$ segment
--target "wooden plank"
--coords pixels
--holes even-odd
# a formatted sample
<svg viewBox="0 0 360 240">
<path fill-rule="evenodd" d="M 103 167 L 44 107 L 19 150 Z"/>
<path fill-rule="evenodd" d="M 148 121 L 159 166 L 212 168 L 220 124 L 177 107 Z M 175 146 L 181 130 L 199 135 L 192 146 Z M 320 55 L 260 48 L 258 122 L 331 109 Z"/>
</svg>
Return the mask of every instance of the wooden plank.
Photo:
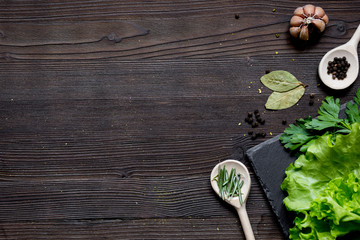
<svg viewBox="0 0 360 240">
<path fill-rule="evenodd" d="M 208 175 L 197 176 L 195 172 L 193 176 L 173 177 L 147 177 L 145 172 L 141 178 L 131 177 L 121 177 L 110 175 L 83 177 L 69 176 L 64 180 L 60 178 L 52 180 L 41 177 L 36 178 L 35 175 L 27 180 L 11 180 L 3 181 L 1 185 L 2 191 L 0 209 L 0 220 L 3 222 L 53 220 L 98 219 L 119 219 L 156 218 L 211 217 L 232 216 L 234 212 L 232 208 L 216 197 L 211 188 Z M 249 213 L 256 224 L 256 215 L 269 214 L 270 210 L 266 203 L 262 190 L 254 187 L 249 197 L 247 206 Z M 255 178 L 251 179 L 256 182 Z"/>
<path fill-rule="evenodd" d="M 109 220 L 105 219 L 85 220 L 52 221 L 40 222 L 33 221 L 29 222 L 5 223 L 0 223 L 0 239 L 16 239 L 21 240 L 30 239 L 45 239 L 49 240 L 54 239 L 125 239 L 151 239 L 203 239 L 216 240 L 221 238 L 232 239 L 245 239 L 238 219 L 236 215 L 229 217 L 195 218 L 190 217 L 182 218 L 163 218 L 143 219 L 125 220 L 117 219 Z M 275 239 L 283 239 L 278 230 L 269 227 L 274 219 L 268 214 L 263 214 L 258 218 L 259 222 L 254 226 L 255 232 L 255 237 L 268 236 L 279 236 Z"/>
<path fill-rule="evenodd" d="M 180 177 L 197 176 L 208 177 L 212 167 L 221 160 L 231 157 L 244 160 L 244 149 L 256 143 L 250 143 L 248 137 L 239 138 L 199 137 L 175 137 L 171 138 L 163 137 L 156 138 L 124 137 L 116 137 L 115 131 L 113 138 L 100 136 L 95 133 L 87 133 L 80 135 L 75 133 L 71 136 L 68 131 L 61 135 L 43 134 L 2 134 L 0 146 L 1 150 L 1 163 L 0 179 L 4 181 L 40 181 L 73 179 L 78 181 L 103 179 L 116 180 L 123 178 L 154 178 L 175 176 Z"/>
<path fill-rule="evenodd" d="M 260 83 L 260 77 L 264 75 L 267 70 L 286 70 L 294 74 L 299 80 L 308 85 L 307 91 L 322 95 L 329 94 L 336 94 L 336 96 L 346 97 L 347 92 L 351 92 L 358 86 L 356 82 L 354 87 L 344 91 L 332 91 L 323 86 L 317 75 L 317 66 L 322 56 L 297 56 L 282 54 L 267 57 L 253 57 L 233 59 L 205 59 L 141 61 L 73 61 L 68 62 L 58 61 L 37 61 L 29 63 L 22 61 L 3 62 L 0 67 L 2 93 L 0 97 L 0 101 L 33 100 L 59 100 L 64 99 L 71 100 L 94 99 L 92 100 L 105 99 L 140 100 L 146 98 L 158 99 L 162 98 L 166 100 L 170 98 L 180 100 L 191 97 L 200 99 L 223 97 L 247 97 L 249 101 L 267 97 L 271 92 Z M 259 94 L 258 89 L 262 89 L 262 94 Z"/>
<path fill-rule="evenodd" d="M 360 1 L 344 1 L 340 4 L 328 3 L 324 7 L 330 18 L 330 22 L 322 38 L 317 42 L 305 47 L 294 44 L 288 33 L 289 21 L 296 6 L 292 1 L 283 1 L 279 3 L 270 3 L 266 1 L 247 1 L 195 1 L 154 2 L 142 2 L 124 1 L 120 3 L 111 1 L 92 3 L 80 1 L 65 3 L 50 2 L 45 4 L 33 4 L 19 1 L 0 4 L 0 18 L 4 23 L 0 29 L 0 48 L 1 56 L 5 59 L 102 59 L 107 58 L 126 59 L 163 59 L 231 57 L 264 56 L 272 55 L 276 52 L 298 55 L 311 54 L 321 55 L 330 49 L 347 41 L 354 32 L 359 23 L 352 18 L 360 11 Z M 235 14 L 239 15 L 240 19 L 235 19 Z"/>
</svg>

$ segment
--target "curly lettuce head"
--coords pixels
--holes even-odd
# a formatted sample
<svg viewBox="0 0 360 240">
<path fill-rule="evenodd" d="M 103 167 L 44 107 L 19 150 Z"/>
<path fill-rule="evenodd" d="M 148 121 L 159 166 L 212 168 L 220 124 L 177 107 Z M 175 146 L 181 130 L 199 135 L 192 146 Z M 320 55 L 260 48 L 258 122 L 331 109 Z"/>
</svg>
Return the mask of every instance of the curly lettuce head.
<svg viewBox="0 0 360 240">
<path fill-rule="evenodd" d="M 337 135 L 335 144 L 331 144 L 331 135 L 325 135 L 314 141 L 309 147 L 306 153 L 300 156 L 296 161 L 287 168 L 286 173 L 287 176 L 280 187 L 289 194 L 283 201 L 288 210 L 297 212 L 297 216 L 294 222 L 295 226 L 289 231 L 290 235 L 290 239 L 335 239 L 348 233 L 355 230 L 360 230 L 360 123 L 353 123 L 351 134 L 345 135 Z"/>
</svg>

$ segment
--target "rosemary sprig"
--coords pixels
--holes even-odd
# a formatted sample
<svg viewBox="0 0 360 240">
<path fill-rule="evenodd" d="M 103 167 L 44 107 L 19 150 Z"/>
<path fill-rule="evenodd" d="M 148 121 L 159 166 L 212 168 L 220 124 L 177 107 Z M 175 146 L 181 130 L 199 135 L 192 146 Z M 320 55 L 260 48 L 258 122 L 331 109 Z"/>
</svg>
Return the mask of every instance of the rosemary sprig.
<svg viewBox="0 0 360 240">
<path fill-rule="evenodd" d="M 244 183 L 244 182 L 241 178 L 241 174 L 236 174 L 236 169 L 232 168 L 229 175 L 228 171 L 226 169 L 225 164 L 222 169 L 221 166 L 218 170 L 218 175 L 215 176 L 213 180 L 217 182 L 219 190 L 219 194 L 220 196 L 223 200 L 228 199 L 235 197 L 239 197 L 240 206 L 241 205 L 243 204 L 243 201 L 241 189 Z"/>
</svg>

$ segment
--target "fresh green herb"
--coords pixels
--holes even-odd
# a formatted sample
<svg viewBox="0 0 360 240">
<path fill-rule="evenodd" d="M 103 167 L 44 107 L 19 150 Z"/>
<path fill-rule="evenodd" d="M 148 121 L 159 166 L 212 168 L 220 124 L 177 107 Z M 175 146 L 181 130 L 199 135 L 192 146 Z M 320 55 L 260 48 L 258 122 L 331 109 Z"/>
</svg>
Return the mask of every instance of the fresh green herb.
<svg viewBox="0 0 360 240">
<path fill-rule="evenodd" d="M 265 86 L 274 91 L 269 97 L 265 105 L 267 109 L 275 110 L 279 110 L 288 108 L 296 104 L 301 98 L 304 94 L 306 85 L 301 82 L 297 80 L 297 78 L 290 73 L 282 70 L 273 71 L 261 77 L 261 81 Z"/>
<path fill-rule="evenodd" d="M 228 171 L 226 169 L 225 164 L 223 168 L 219 167 L 218 174 L 218 175 L 214 177 L 213 181 L 216 181 L 218 185 L 219 191 L 220 196 L 223 200 L 228 199 L 235 197 L 239 197 L 239 201 L 241 206 L 243 203 L 242 194 L 241 189 L 244 183 L 244 182 L 241 178 L 241 174 L 236 174 L 236 169 L 232 168 L 229 175 Z"/>
<path fill-rule="evenodd" d="M 290 124 L 288 128 L 284 132 L 280 138 L 280 140 L 284 145 L 285 148 L 292 151 L 296 150 L 300 150 L 300 152 L 305 152 L 312 140 L 316 139 L 325 134 L 331 134 L 331 142 L 334 143 L 337 134 L 348 134 L 351 130 L 351 123 L 360 122 L 360 88 L 357 92 L 353 102 L 347 102 L 345 112 L 347 117 L 343 119 L 339 117 L 340 107 L 340 100 L 332 97 L 326 97 L 319 109 L 319 117 L 314 119 L 310 116 L 304 119 L 297 120 L 295 124 Z"/>
</svg>

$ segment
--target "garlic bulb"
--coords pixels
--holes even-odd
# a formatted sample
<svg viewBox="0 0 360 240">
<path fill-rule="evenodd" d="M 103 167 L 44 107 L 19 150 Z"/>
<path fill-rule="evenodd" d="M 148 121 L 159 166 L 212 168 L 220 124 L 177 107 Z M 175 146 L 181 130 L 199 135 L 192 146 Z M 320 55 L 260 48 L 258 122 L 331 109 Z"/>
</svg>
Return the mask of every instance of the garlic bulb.
<svg viewBox="0 0 360 240">
<path fill-rule="evenodd" d="M 323 32 L 325 30 L 325 26 L 328 24 L 329 20 L 328 16 L 326 15 L 324 10 L 320 7 L 315 6 L 310 4 L 304 5 L 306 6 L 296 8 L 293 16 L 290 21 L 290 27 L 289 31 L 291 36 L 295 38 L 299 37 L 303 41 L 309 40 L 309 35 L 312 31 L 315 27 L 319 32 Z"/>
</svg>

